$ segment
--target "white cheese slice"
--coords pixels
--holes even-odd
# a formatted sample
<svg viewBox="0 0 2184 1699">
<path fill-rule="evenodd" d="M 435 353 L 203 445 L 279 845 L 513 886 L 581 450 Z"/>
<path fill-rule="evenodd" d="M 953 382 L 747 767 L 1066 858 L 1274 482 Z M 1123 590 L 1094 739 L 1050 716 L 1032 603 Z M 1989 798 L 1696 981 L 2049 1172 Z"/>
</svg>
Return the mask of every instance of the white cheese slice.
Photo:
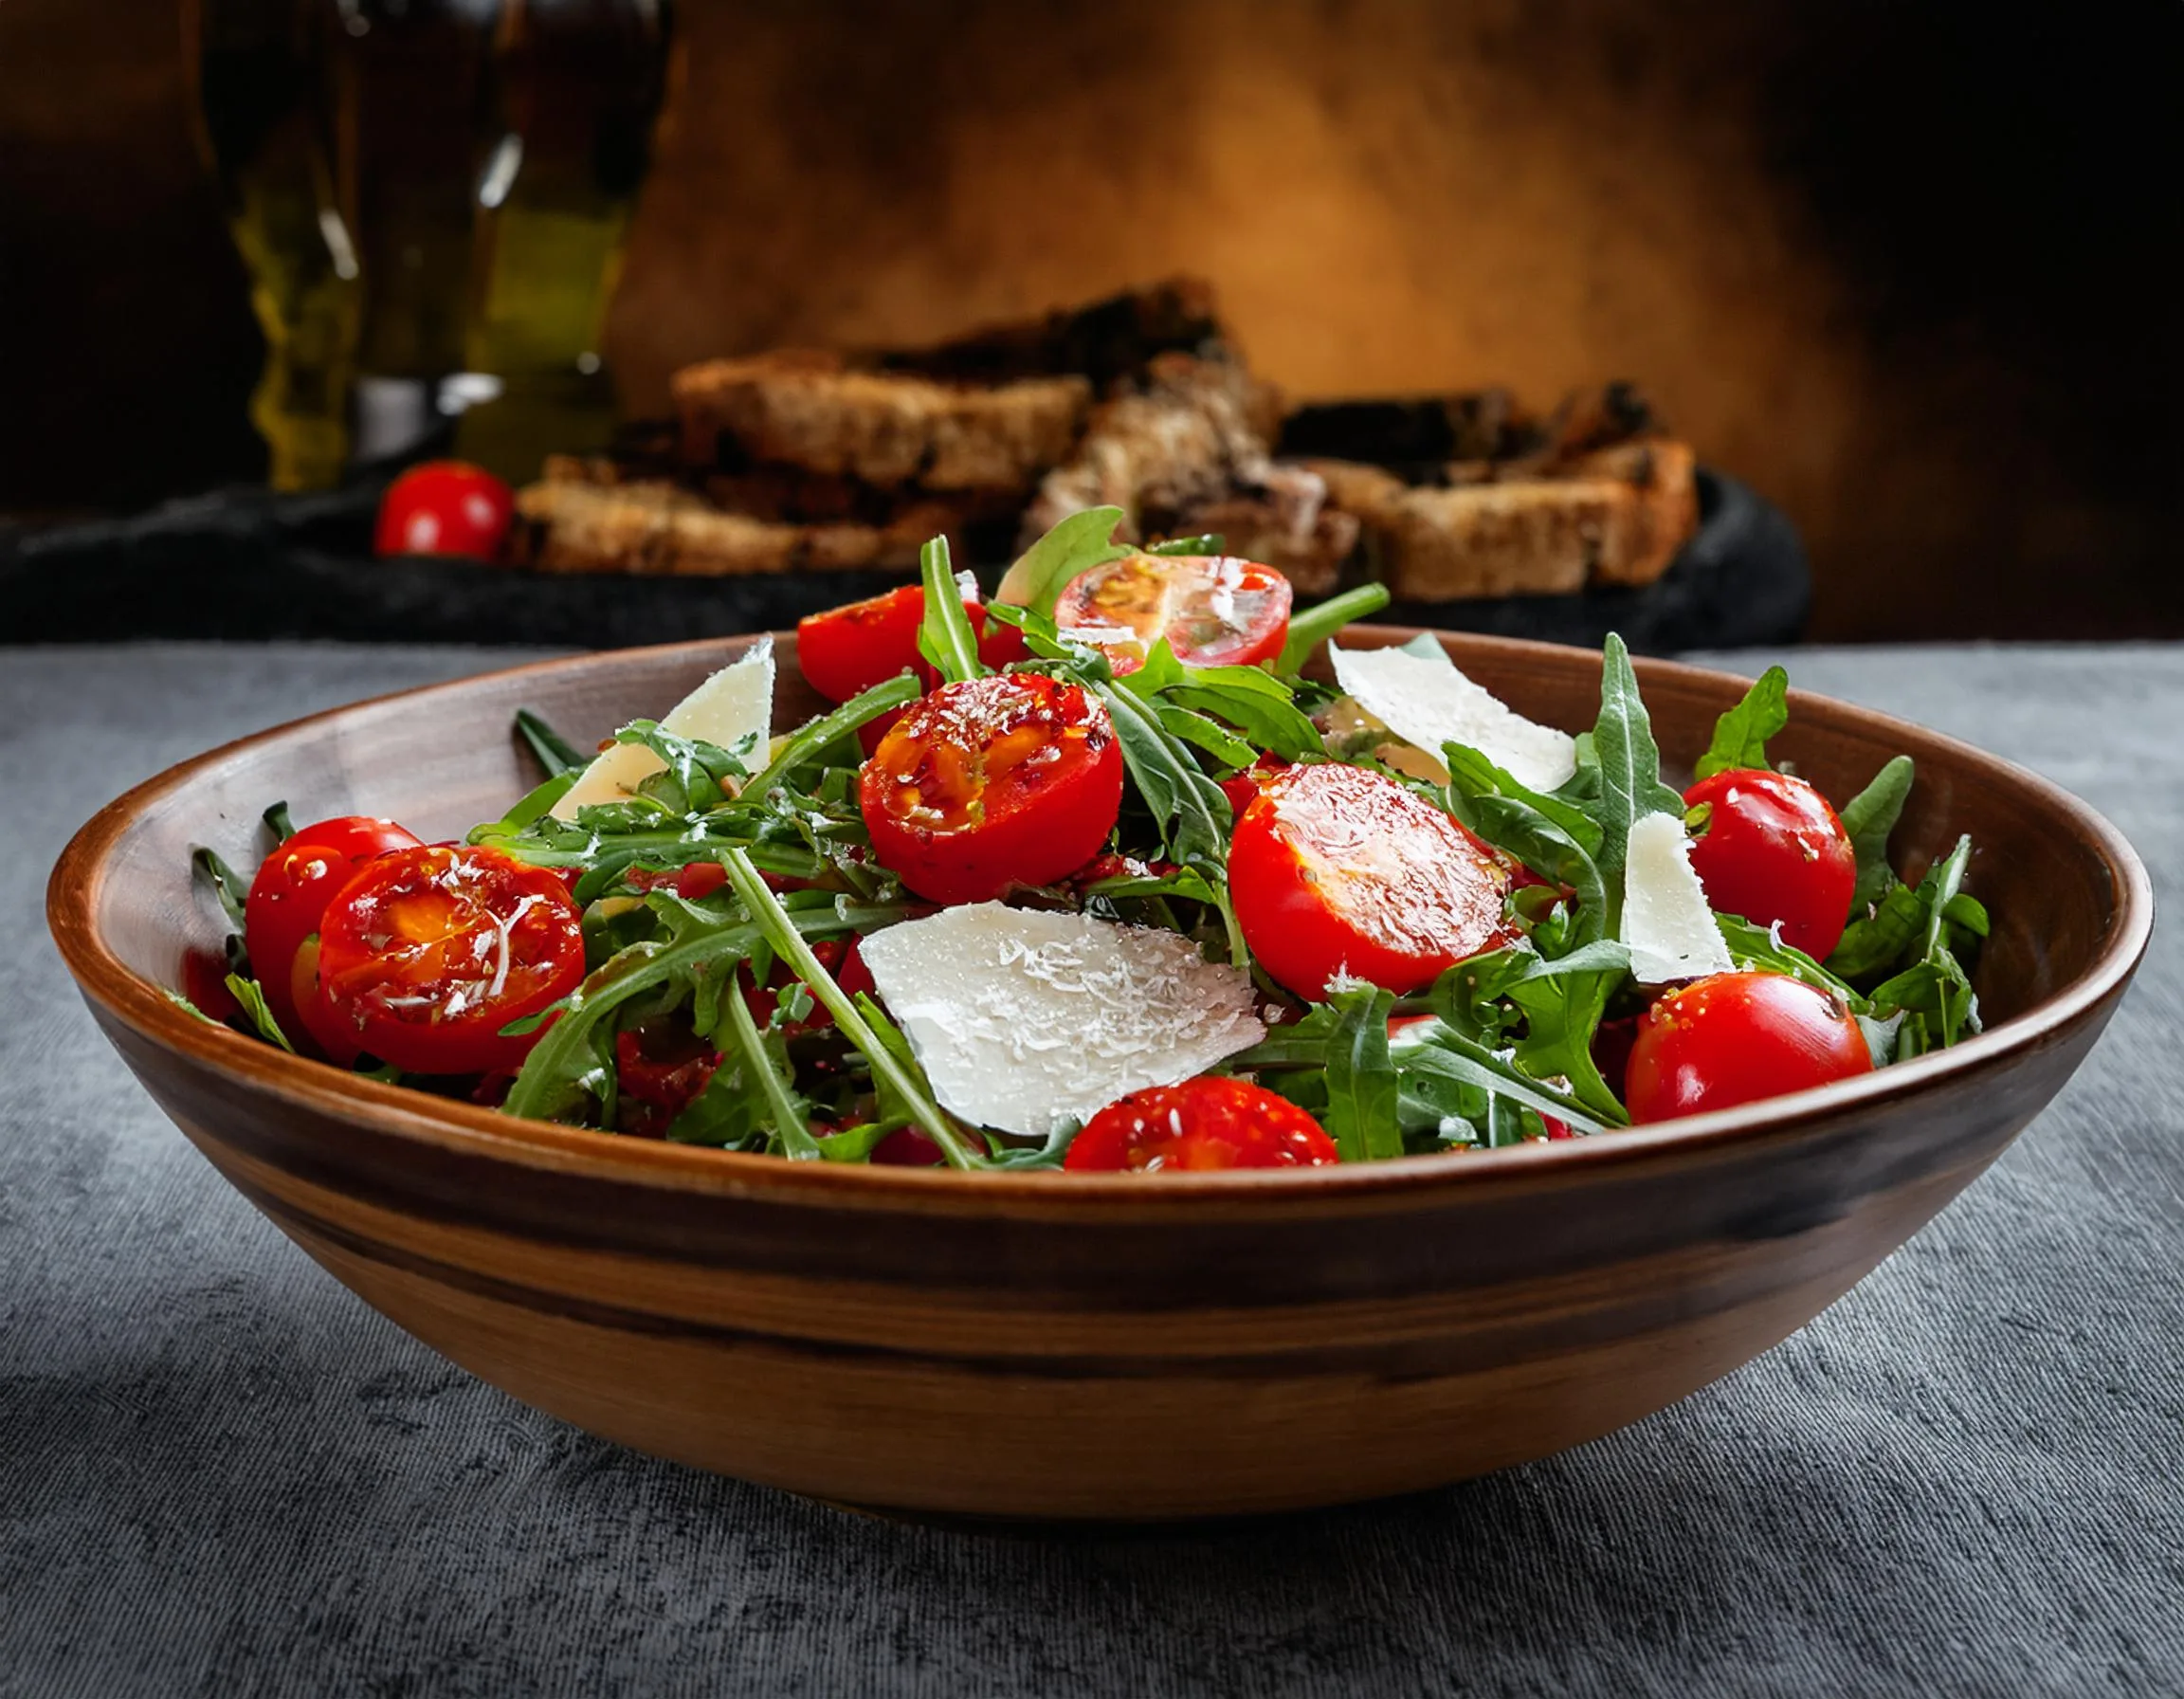
<svg viewBox="0 0 2184 1699">
<path fill-rule="evenodd" d="M 1429 648 L 1331 649 L 1331 659 L 1339 687 L 1372 717 L 1424 755 L 1440 781 L 1448 776 L 1439 758 L 1444 744 L 1451 741 L 1475 748 L 1530 790 L 1555 791 L 1575 773 L 1574 740 L 1567 733 L 1526 720 L 1459 670 L 1436 643 Z"/>
<path fill-rule="evenodd" d="M 1629 827 L 1626 861 L 1622 941 L 1629 949 L 1633 976 L 1645 985 L 1732 971 L 1734 964 L 1689 856 L 1689 841 L 1683 819 L 1668 813 L 1644 814 Z"/>
<path fill-rule="evenodd" d="M 662 728 L 677 736 L 707 741 L 737 754 L 750 766 L 761 755 L 771 727 L 774 677 L 772 638 L 763 636 L 731 665 L 717 671 L 660 720 Z M 581 807 L 625 800 L 646 777 L 662 769 L 661 759 L 642 744 L 616 744 L 595 758 L 552 809 L 554 818 L 572 821 Z M 753 740 L 747 749 L 737 749 L 746 739 Z"/>
<path fill-rule="evenodd" d="M 1070 914 L 1022 910 L 987 903 L 950 908 L 928 918 L 901 923 L 864 938 L 860 950 L 884 1005 L 905 1033 L 943 1106 L 971 1123 L 1041 1138 L 1092 1115 L 1130 1091 L 1189 1079 L 1265 1036 L 1249 976 L 1232 966 L 1207 962 L 1180 935 Z"/>
</svg>

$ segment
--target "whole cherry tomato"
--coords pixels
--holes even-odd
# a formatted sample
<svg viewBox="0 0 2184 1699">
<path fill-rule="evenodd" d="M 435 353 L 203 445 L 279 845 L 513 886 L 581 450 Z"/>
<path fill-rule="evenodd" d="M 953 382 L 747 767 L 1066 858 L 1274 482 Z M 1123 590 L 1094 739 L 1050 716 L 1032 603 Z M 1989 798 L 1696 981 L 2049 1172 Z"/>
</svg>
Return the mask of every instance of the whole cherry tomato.
<svg viewBox="0 0 2184 1699">
<path fill-rule="evenodd" d="M 1046 885 L 1070 873 L 1101 849 L 1117 821 L 1124 780 L 1120 747 L 1104 706 L 1079 685 L 1035 673 L 1009 673 L 942 685 L 910 707 L 861 770 L 860 805 L 876 857 L 918 895 L 943 904 L 996 899 L 1014 885 Z"/>
<path fill-rule="evenodd" d="M 798 626 L 797 659 L 807 680 L 823 697 L 839 703 L 908 669 L 928 692 L 939 684 L 938 673 L 922 657 L 917 643 L 925 610 L 923 587 L 912 585 L 803 618 Z M 985 608 L 972 595 L 965 598 L 966 614 L 977 638 L 980 660 L 995 671 L 1028 655 L 1020 631 L 999 621 L 989 622 Z M 860 739 L 868 756 L 905 710 L 893 710 L 860 727 Z"/>
<path fill-rule="evenodd" d="M 481 468 L 461 461 L 425 462 L 400 474 L 382 498 L 375 533 L 375 552 L 381 556 L 445 556 L 493 559 L 500 554 L 513 517 L 513 496 L 507 484 Z"/>
<path fill-rule="evenodd" d="M 1274 568 L 1230 557 L 1171 557 L 1137 553 L 1083 573 L 1065 586 L 1054 610 L 1055 625 L 1068 635 L 1108 650 L 1118 671 L 1133 671 L 1155 643 L 1165 635 L 1178 660 L 1188 666 L 1255 665 L 1275 661 L 1286 641 L 1292 599 L 1290 581 Z"/>
<path fill-rule="evenodd" d="M 1712 907 L 1765 927 L 1780 923 L 1782 941 L 1819 960 L 1835 949 L 1847 923 L 1857 875 L 1855 851 L 1833 809 L 1815 788 L 1798 777 L 1765 770 L 1732 770 L 1698 781 L 1684 795 L 1687 809 L 1706 811 L 1689 854 Z"/>
<path fill-rule="evenodd" d="M 1871 1072 L 1871 1052 L 1859 1023 L 1841 1001 L 1827 992 L 1786 975 L 1739 971 L 1709 977 L 1662 996 L 1640 1020 L 1626 1076 L 1626 1099 L 1633 1123 L 1646 1124 L 1742 1105 Z"/>
<path fill-rule="evenodd" d="M 281 844 L 259 867 L 246 903 L 245 941 L 268 1005 L 283 1032 L 296 1044 L 318 1035 L 313 1006 L 318 1001 L 314 949 L 306 952 L 329 903 L 361 866 L 386 852 L 416 847 L 418 838 L 391 820 L 362 816 L 340 816 L 303 827 Z M 337 1049 L 328 1050 L 338 1060 L 348 1060 Z"/>
<path fill-rule="evenodd" d="M 1284 987 L 1309 999 L 1320 999 L 1338 973 L 1403 994 L 1420 989 L 1457 961 L 1517 940 L 1503 914 L 1512 876 L 1493 852 L 1450 817 L 1385 775 L 1338 762 L 1294 766 L 1265 778 L 1237 822 L 1228 861 L 1231 900 L 1247 942 L 1266 971 Z"/>
<path fill-rule="evenodd" d="M 1322 1165 L 1338 1161 L 1338 1147 L 1309 1113 L 1275 1093 L 1247 1081 L 1207 1076 L 1131 1093 L 1096 1113 L 1070 1144 L 1063 1165 L 1068 1172 L 1210 1170 Z"/>
<path fill-rule="evenodd" d="M 320 930 L 318 977 L 335 1018 L 358 1049 L 407 1071 L 432 1074 L 482 1073 L 519 1066 L 538 1034 L 502 1036 L 500 1028 L 543 1010 L 577 987 L 586 971 L 579 909 L 559 875 L 483 848 L 420 846 L 381 857 L 361 868 L 328 905 Z"/>
</svg>

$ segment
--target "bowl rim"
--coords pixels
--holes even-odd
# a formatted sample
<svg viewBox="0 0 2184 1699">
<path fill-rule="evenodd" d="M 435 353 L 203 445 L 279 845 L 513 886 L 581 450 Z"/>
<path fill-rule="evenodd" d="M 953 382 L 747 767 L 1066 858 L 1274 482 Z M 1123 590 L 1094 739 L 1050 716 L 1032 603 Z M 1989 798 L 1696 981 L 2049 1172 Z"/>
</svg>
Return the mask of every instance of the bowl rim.
<svg viewBox="0 0 2184 1699">
<path fill-rule="evenodd" d="M 2148 946 L 2155 913 L 2150 876 L 2130 843 L 2096 810 L 2042 775 L 1942 733 L 1820 693 L 1792 689 L 1790 704 L 1810 722 L 1921 740 L 1986 776 L 2029 792 L 2106 861 L 2115 899 L 2107 929 L 2089 969 L 2030 1008 L 1952 1048 L 1833 1085 L 1595 1138 L 1525 1143 L 1450 1157 L 1434 1153 L 1326 1167 L 1167 1174 L 1156 1187 L 1133 1174 L 1066 1176 L 1045 1170 L 964 1174 L 953 1170 L 810 1161 L 649 1140 L 532 1120 L 372 1080 L 283 1050 L 199 1017 L 123 963 L 100 934 L 97 917 L 113 850 L 140 813 L 236 754 L 352 714 L 548 673 L 619 666 L 636 657 L 713 661 L 758 640 L 757 632 L 551 657 L 343 703 L 226 742 L 148 777 L 104 806 L 71 837 L 47 879 L 46 923 L 85 999 L 160 1050 L 245 1083 L 254 1093 L 397 1139 L 528 1166 L 701 1195 L 771 1196 L 788 1203 L 959 1213 L 966 1208 L 1081 1203 L 1091 1213 L 1164 1214 L 1250 1197 L 1257 1208 L 1410 1199 L 1453 1186 L 1530 1189 L 1587 1173 L 1805 1137 L 1875 1104 L 1943 1090 L 2006 1056 L 2056 1043 L 2124 989 Z M 1429 628 L 1356 624 L 1349 632 L 1393 643 L 1424 631 L 1483 654 L 1547 665 L 1600 658 L 1592 649 Z M 1650 657 L 1633 659 L 1641 678 L 1704 687 L 1749 684 L 1735 672 Z M 794 633 L 773 632 L 778 652 L 794 653 Z"/>
</svg>

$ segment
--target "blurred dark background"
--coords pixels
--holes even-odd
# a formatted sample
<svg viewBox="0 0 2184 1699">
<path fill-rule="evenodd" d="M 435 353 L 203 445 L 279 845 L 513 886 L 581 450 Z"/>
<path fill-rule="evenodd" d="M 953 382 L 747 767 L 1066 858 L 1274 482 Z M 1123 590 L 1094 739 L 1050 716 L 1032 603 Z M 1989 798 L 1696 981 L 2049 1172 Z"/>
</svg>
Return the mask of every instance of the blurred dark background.
<svg viewBox="0 0 2184 1699">
<path fill-rule="evenodd" d="M 916 340 L 1186 270 L 1212 277 L 1256 366 L 1300 397 L 1505 385 L 1536 397 L 1613 375 L 1637 378 L 1703 458 L 1772 497 L 1803 527 L 1816 575 L 1813 636 L 1829 638 L 2184 636 L 2178 550 L 2184 191 L 2183 9 L 2168 1 L 2069 9 L 1796 0 L 1746 8 L 1607 0 L 1592 4 L 1128 0 L 1090 9 L 992 0 L 785 9 L 721 0 L 681 9 L 682 58 L 604 348 L 630 410 L 658 410 L 676 364 L 779 342 Z M 264 450 L 244 413 L 262 354 L 238 263 L 190 135 L 176 9 L 170 0 L 8 0 L 0 6 L 0 514 L 34 519 L 118 511 L 263 474 Z"/>
</svg>

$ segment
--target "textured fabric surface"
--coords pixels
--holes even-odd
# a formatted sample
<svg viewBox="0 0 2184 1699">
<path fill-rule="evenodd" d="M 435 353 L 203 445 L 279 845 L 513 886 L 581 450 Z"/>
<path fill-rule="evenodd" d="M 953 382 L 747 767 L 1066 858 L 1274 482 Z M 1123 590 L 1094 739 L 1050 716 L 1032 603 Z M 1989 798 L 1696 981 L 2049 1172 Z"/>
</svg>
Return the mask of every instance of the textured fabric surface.
<svg viewBox="0 0 2184 1699">
<path fill-rule="evenodd" d="M 636 1456 L 532 1413 L 451 1367 L 349 1296 L 228 1189 L 157 1112 L 96 1033 L 42 928 L 43 881 L 68 832 L 124 786 L 210 744 L 321 705 L 504 662 L 483 651 L 167 647 L 0 651 L 0 916 L 18 939 L 0 974 L 0 1695 L 802 1693 L 1583 1694 L 2139 1694 L 2184 1691 L 2184 958 L 2170 916 L 2132 994 L 2078 1079 L 1984 1178 L 1842 1303 L 1772 1354 L 1636 1428 L 1545 1463 L 1399 1503 L 1210 1530 L 1032 1540 L 886 1524 Z M 1808 651 L 1790 657 L 1795 681 L 1950 729 L 2048 774 L 2110 813 L 2173 892 L 2184 874 L 2184 649 Z"/>
</svg>

